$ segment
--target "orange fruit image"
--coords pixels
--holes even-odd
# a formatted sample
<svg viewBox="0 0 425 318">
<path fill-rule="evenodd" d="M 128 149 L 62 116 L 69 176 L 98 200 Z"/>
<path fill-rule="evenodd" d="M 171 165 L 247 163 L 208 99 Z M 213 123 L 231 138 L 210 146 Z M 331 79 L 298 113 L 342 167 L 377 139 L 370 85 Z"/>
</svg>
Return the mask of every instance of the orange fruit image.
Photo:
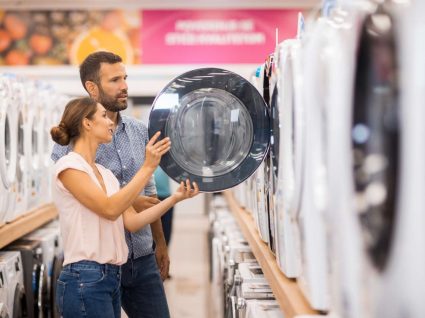
<svg viewBox="0 0 425 318">
<path fill-rule="evenodd" d="M 99 27 L 93 27 L 76 38 L 72 44 L 70 51 L 70 60 L 72 64 L 80 65 L 85 58 L 90 54 L 97 51 L 110 51 L 122 57 L 124 64 L 132 64 L 134 61 L 134 54 L 133 49 L 127 36 L 123 33 L 116 31 L 109 31 Z"/>
<path fill-rule="evenodd" d="M 32 34 L 30 38 L 29 43 L 32 50 L 37 54 L 38 54 L 42 55 L 47 53 L 52 47 L 52 38 L 46 35 L 38 34 Z"/>
<path fill-rule="evenodd" d="M 11 42 L 11 38 L 8 32 L 3 29 L 0 29 L 0 52 L 2 52 L 8 48 L 10 46 Z"/>
<path fill-rule="evenodd" d="M 28 29 L 28 28 L 25 22 L 18 16 L 14 14 L 7 14 L 4 19 L 4 25 L 5 27 L 9 33 L 12 39 L 17 40 L 24 38 L 27 33 Z"/>
<path fill-rule="evenodd" d="M 26 52 L 20 51 L 22 50 L 13 49 L 8 52 L 5 59 L 7 65 L 13 65 L 11 66 L 20 65 L 28 65 L 29 61 L 29 56 Z"/>
</svg>

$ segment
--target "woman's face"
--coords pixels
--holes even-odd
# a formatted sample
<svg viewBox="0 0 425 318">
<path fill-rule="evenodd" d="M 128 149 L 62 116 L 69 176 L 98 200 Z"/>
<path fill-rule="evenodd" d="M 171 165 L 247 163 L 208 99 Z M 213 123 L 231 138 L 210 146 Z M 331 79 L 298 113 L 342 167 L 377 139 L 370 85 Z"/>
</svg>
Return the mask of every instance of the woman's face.
<svg viewBox="0 0 425 318">
<path fill-rule="evenodd" d="M 113 134 L 113 124 L 112 120 L 108 117 L 106 113 L 106 109 L 99 103 L 97 103 L 97 110 L 93 117 L 90 121 L 91 121 L 93 126 L 92 131 L 93 135 L 98 138 L 100 143 L 107 143 L 111 142 Z"/>
</svg>

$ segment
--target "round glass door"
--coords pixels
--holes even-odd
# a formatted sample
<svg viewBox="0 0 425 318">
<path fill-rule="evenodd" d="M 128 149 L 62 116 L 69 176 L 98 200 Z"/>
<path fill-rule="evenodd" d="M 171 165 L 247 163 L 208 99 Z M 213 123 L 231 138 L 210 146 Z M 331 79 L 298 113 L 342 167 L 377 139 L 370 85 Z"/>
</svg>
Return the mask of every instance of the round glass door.
<svg viewBox="0 0 425 318">
<path fill-rule="evenodd" d="M 270 131 L 269 115 L 265 102 L 253 85 L 239 75 L 225 70 L 213 68 L 204 68 L 191 71 L 183 74 L 172 81 L 162 90 L 155 100 L 149 117 L 149 135 L 152 136 L 155 132 L 161 131 L 161 137 L 170 137 L 172 144 L 171 150 L 161 159 L 161 167 L 171 178 L 178 182 L 188 179 L 197 182 L 201 191 L 206 192 L 220 191 L 234 186 L 242 182 L 254 172 L 262 161 L 269 147 Z"/>
<path fill-rule="evenodd" d="M 394 225 L 397 194 L 397 185 L 399 142 L 399 120 L 398 111 L 399 107 L 397 58 L 395 45 L 393 21 L 389 15 L 380 7 L 377 12 L 368 16 L 365 20 L 362 31 L 358 53 L 357 62 L 352 130 L 353 165 L 356 196 L 356 207 L 364 235 L 363 239 L 372 263 L 380 270 L 384 269 L 389 255 Z"/>
</svg>

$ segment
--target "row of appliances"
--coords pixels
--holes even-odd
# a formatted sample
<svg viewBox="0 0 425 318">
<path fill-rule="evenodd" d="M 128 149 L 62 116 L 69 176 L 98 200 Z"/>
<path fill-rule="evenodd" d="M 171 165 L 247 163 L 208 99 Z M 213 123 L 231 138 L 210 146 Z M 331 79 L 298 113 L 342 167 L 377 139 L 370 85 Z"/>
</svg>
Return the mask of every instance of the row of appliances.
<svg viewBox="0 0 425 318">
<path fill-rule="evenodd" d="M 356 0 L 327 2 L 323 17 L 308 19 L 296 38 L 287 40 L 277 46 L 276 51 L 253 75 L 251 82 L 231 72 L 215 68 L 197 69 L 178 76 L 161 91 L 153 103 L 149 120 L 149 135 L 159 130 L 172 141 L 172 148 L 161 160 L 162 169 L 177 182 L 189 179 L 198 183 L 201 191 L 216 192 L 242 184 L 234 190 L 241 204 L 252 212 L 262 238 L 271 248 L 283 273 L 296 280 L 313 308 L 340 317 L 423 317 L 425 303 L 421 298 L 425 291 L 424 214 L 420 211 L 425 205 L 423 193 L 425 179 L 424 106 L 424 64 L 425 42 L 421 40 L 425 30 L 424 1 L 380 1 Z"/>
<path fill-rule="evenodd" d="M 247 242 L 244 238 L 222 195 L 215 195 L 210 202 L 209 209 L 210 228 L 209 232 L 210 254 L 210 274 L 213 303 L 211 307 L 213 317 L 240 318 L 275 318 L 284 317 L 269 285 Z"/>
<path fill-rule="evenodd" d="M 50 128 L 60 120 L 67 98 L 57 92 L 50 86 L 45 83 L 20 78 L 12 74 L 0 74 L 0 81 L 0 209 L 0 223 L 10 222 L 26 212 L 51 201 L 50 177 L 50 169 L 52 165 L 50 157 L 53 142 L 50 136 Z"/>
<path fill-rule="evenodd" d="M 424 66 L 425 45 L 420 40 L 425 28 L 425 23 L 421 16 L 425 8 L 424 1 L 396 2 L 340 1 L 327 11 L 327 15 L 305 23 L 305 32 L 295 39 L 286 40 L 278 46 L 272 58 L 253 75 L 252 82 L 260 91 L 269 107 L 272 132 L 270 150 L 260 167 L 254 174 L 234 190 L 241 205 L 252 211 L 261 237 L 275 254 L 278 265 L 287 277 L 295 278 L 313 308 L 340 317 L 422 317 L 425 310 L 421 297 L 425 291 L 425 255 L 423 251 L 425 220 L 423 212 L 425 165 L 423 161 L 425 151 L 423 117 L 425 109 L 423 105 L 425 91 Z"/>
<path fill-rule="evenodd" d="M 8 317 L 12 318 L 31 317 L 47 318 L 49 317 L 58 318 L 61 316 L 56 309 L 55 302 L 56 281 L 62 268 L 63 258 L 62 244 L 60 239 L 59 226 L 58 221 L 53 221 L 25 236 L 5 247 L 0 252 L 0 317 Z"/>
</svg>

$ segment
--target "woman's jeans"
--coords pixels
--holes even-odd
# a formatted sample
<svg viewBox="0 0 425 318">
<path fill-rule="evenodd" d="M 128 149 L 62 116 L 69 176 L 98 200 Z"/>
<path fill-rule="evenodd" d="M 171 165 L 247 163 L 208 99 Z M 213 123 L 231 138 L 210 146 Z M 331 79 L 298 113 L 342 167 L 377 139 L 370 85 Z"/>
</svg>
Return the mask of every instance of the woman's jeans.
<svg viewBox="0 0 425 318">
<path fill-rule="evenodd" d="M 57 282 L 56 299 L 58 309 L 60 313 L 64 318 L 90 317 L 96 318 L 100 317 L 105 318 L 111 318 L 120 317 L 121 310 L 120 305 L 120 288 L 121 270 L 119 265 L 102 264 L 92 261 L 80 261 L 64 266 Z"/>
</svg>

